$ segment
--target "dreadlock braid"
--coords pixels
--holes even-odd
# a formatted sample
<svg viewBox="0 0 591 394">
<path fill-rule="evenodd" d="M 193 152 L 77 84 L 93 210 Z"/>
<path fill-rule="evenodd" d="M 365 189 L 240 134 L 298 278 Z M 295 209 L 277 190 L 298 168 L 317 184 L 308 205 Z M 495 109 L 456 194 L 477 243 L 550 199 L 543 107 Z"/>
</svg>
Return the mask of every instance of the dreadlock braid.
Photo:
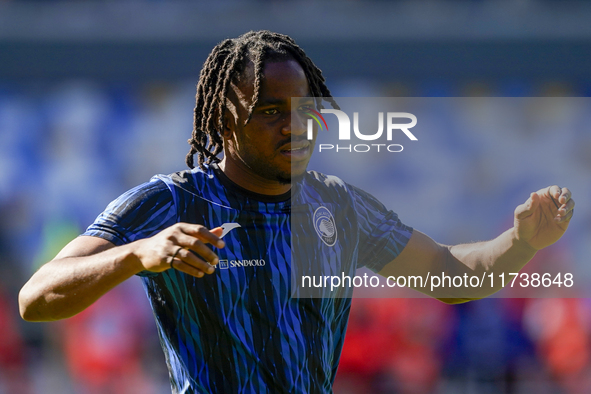
<svg viewBox="0 0 591 394">
<path fill-rule="evenodd" d="M 194 119 L 192 136 L 188 141 L 191 148 L 186 157 L 186 163 L 190 168 L 194 168 L 194 155 L 198 153 L 198 166 L 205 171 L 205 165 L 219 161 L 218 155 L 223 149 L 222 133 L 227 94 L 230 83 L 237 81 L 244 71 L 248 62 L 252 62 L 254 66 L 254 91 L 252 103 L 249 108 L 245 125 L 250 121 L 253 110 L 259 101 L 264 62 L 268 60 L 285 60 L 292 59 L 298 62 L 302 68 L 307 78 L 311 95 L 316 98 L 316 104 L 318 108 L 322 108 L 322 99 L 330 102 L 333 108 L 339 108 L 325 84 L 325 80 L 321 71 L 295 42 L 291 37 L 265 30 L 248 32 L 235 39 L 226 39 L 215 47 L 206 60 L 201 71 L 196 94 L 196 105 L 194 109 Z"/>
</svg>

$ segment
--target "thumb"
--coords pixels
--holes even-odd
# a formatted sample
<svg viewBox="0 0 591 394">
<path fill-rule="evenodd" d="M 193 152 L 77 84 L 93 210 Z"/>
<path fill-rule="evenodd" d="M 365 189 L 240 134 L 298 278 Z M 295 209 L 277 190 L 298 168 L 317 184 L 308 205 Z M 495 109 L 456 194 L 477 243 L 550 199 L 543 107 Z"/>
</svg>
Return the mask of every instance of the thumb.
<svg viewBox="0 0 591 394">
<path fill-rule="evenodd" d="M 523 219 L 531 215 L 537 208 L 539 204 L 540 198 L 537 193 L 531 193 L 530 198 L 520 205 L 515 209 L 515 218 L 519 220 Z"/>
</svg>

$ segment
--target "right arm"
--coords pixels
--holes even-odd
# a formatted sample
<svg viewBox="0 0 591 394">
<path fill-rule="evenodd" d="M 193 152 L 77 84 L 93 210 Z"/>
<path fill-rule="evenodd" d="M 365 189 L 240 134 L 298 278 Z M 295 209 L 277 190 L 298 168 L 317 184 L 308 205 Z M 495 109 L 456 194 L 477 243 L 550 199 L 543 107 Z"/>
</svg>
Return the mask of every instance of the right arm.
<svg viewBox="0 0 591 394">
<path fill-rule="evenodd" d="M 71 242 L 51 261 L 40 268 L 23 287 L 19 294 L 20 315 L 27 321 L 52 321 L 70 317 L 84 310 L 115 286 L 141 271 L 161 272 L 173 268 L 199 278 L 214 271 L 213 266 L 219 262 L 217 255 L 207 247 L 207 242 L 221 249 L 225 244 L 219 237 L 223 229 L 217 228 L 210 231 L 201 225 L 178 223 L 149 238 L 139 240 L 125 245 L 117 246 L 110 242 L 101 238 L 90 236 L 80 236 Z M 196 252 L 201 258 L 195 255 L 192 251 Z"/>
</svg>

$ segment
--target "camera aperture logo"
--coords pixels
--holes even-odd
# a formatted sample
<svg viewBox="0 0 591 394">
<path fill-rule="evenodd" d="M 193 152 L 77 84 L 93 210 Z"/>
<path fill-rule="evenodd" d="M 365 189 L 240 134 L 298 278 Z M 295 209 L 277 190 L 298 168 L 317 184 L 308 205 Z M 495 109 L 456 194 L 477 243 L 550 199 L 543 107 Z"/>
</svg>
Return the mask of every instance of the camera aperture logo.
<svg viewBox="0 0 591 394">
<path fill-rule="evenodd" d="M 323 130 L 323 127 L 319 119 L 320 118 L 324 124 L 326 128 L 328 131 L 328 127 L 326 122 L 324 118 L 320 113 L 315 110 L 311 108 L 307 108 L 309 109 L 306 109 L 305 114 L 313 118 L 316 122 L 317 123 L 321 130 Z M 312 119 L 308 119 L 307 130 L 308 134 L 307 135 L 309 140 L 313 139 L 312 129 L 313 131 Z"/>
<path fill-rule="evenodd" d="M 384 117 L 384 112 L 378 112 L 378 131 L 372 134 L 362 134 L 359 128 L 359 112 L 353 112 L 353 132 L 356 138 L 363 141 L 376 141 L 381 138 L 384 133 L 384 123 L 386 123 L 386 139 L 389 143 L 393 139 L 394 131 L 399 130 L 413 142 L 418 140 L 415 136 L 409 129 L 413 128 L 417 123 L 417 117 L 411 113 L 403 112 L 387 112 Z M 307 120 L 307 139 L 312 141 L 313 137 L 314 120 L 322 130 L 323 129 L 321 120 L 328 131 L 328 126 L 322 114 L 334 114 L 337 118 L 339 126 L 338 137 L 338 141 L 351 141 L 351 122 L 349 117 L 344 111 L 335 109 L 320 109 L 320 113 L 312 109 L 307 109 L 306 114 L 312 118 Z M 351 152 L 364 153 L 372 151 L 378 152 L 383 151 L 394 153 L 402 152 L 403 148 L 401 144 L 372 143 L 350 144 L 344 144 L 319 144 L 318 148 L 320 152 L 332 151 L 335 152 Z M 399 123 L 399 119 L 406 119 L 411 121 L 404 123 Z"/>
</svg>

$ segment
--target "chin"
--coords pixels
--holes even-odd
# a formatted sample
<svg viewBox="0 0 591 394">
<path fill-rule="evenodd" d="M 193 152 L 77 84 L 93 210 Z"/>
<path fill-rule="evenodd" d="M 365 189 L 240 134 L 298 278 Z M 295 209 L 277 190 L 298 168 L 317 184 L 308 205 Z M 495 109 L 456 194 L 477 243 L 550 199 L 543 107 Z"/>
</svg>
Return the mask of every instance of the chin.
<svg viewBox="0 0 591 394">
<path fill-rule="evenodd" d="M 303 179 L 305 172 L 304 172 L 289 176 L 285 175 L 278 175 L 277 178 L 280 184 L 286 185 L 287 184 L 291 184 L 292 182 L 296 182 L 296 183 Z"/>
<path fill-rule="evenodd" d="M 293 170 L 288 173 L 286 172 L 280 173 L 276 175 L 276 179 L 282 184 L 290 184 L 293 182 L 298 182 L 303 179 L 303 178 L 306 173 L 306 169 L 304 168 L 303 170 L 295 171 Z"/>
</svg>

